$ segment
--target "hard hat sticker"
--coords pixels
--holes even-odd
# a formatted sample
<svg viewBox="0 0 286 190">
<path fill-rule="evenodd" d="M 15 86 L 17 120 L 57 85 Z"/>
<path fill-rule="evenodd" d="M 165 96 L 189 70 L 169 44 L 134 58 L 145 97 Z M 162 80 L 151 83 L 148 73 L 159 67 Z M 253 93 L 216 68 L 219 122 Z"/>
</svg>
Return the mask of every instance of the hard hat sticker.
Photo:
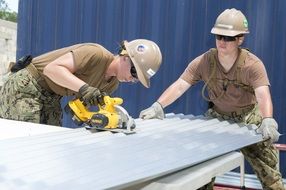
<svg viewBox="0 0 286 190">
<path fill-rule="evenodd" d="M 248 22 L 245 18 L 243 22 L 243 23 L 245 27 L 248 27 Z"/>
<path fill-rule="evenodd" d="M 143 53 L 145 50 L 145 46 L 143 45 L 138 45 L 136 49 L 137 52 L 139 53 Z"/>
<path fill-rule="evenodd" d="M 152 77 L 156 72 L 155 73 L 152 69 L 148 69 L 147 72 L 150 77 Z"/>
</svg>

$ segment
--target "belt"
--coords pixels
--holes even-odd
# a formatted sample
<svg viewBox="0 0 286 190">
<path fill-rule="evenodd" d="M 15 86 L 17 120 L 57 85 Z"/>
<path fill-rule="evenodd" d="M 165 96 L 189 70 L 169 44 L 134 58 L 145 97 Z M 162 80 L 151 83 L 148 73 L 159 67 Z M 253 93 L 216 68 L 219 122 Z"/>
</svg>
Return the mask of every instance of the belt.
<svg viewBox="0 0 286 190">
<path fill-rule="evenodd" d="M 249 113 L 253 108 L 254 110 L 255 104 L 253 104 L 248 106 L 247 106 L 239 110 L 231 112 L 225 112 L 219 109 L 218 109 L 215 105 L 213 109 L 220 114 L 228 116 L 233 118 L 245 115 Z"/>
<path fill-rule="evenodd" d="M 26 67 L 26 68 L 33 77 L 36 80 L 38 84 L 46 90 L 51 93 L 54 93 L 49 87 L 42 76 L 39 73 L 39 72 L 35 66 L 31 63 Z"/>
</svg>

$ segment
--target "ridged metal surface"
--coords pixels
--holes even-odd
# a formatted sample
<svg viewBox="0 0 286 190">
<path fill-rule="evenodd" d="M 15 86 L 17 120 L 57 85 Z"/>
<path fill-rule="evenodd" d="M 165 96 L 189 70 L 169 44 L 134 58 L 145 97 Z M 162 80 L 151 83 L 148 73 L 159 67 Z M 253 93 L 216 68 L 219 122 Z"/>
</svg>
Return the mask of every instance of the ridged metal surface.
<svg viewBox="0 0 286 190">
<path fill-rule="evenodd" d="M 240 187 L 240 174 L 238 173 L 232 172 L 228 172 L 223 175 L 224 176 L 219 176 L 217 177 L 215 182 L 218 184 L 224 185 L 228 185 L 238 187 Z M 245 177 L 245 187 L 248 188 L 258 189 L 262 189 L 262 187 L 260 182 L 257 178 L 256 175 L 252 175 L 246 174 Z"/>
<path fill-rule="evenodd" d="M 126 136 L 120 133 L 116 134 L 112 134 L 108 132 L 92 133 L 84 129 L 77 129 L 69 131 L 49 133 L 50 134 L 4 140 L 0 141 L 0 189 L 15 189 L 19 190 L 24 189 L 36 190 L 53 189 L 73 189 L 77 190 L 82 189 L 96 189 L 117 188 L 127 187 L 143 181 L 149 180 L 193 165 L 262 140 L 261 135 L 256 134 L 251 126 L 242 126 L 224 121 L 222 122 L 216 119 L 209 119 L 202 117 L 195 117 L 191 115 L 169 115 L 167 119 L 161 120 L 136 120 L 138 133 Z"/>
<path fill-rule="evenodd" d="M 234 186 L 235 187 L 240 187 L 240 174 L 235 172 L 228 172 L 224 174 L 224 175 L 216 177 L 216 181 L 215 181 L 217 184 Z M 247 188 L 258 189 L 262 189 L 262 188 L 261 184 L 256 175 L 245 174 L 245 187 Z M 286 179 L 283 179 L 284 185 L 286 189 Z"/>
</svg>

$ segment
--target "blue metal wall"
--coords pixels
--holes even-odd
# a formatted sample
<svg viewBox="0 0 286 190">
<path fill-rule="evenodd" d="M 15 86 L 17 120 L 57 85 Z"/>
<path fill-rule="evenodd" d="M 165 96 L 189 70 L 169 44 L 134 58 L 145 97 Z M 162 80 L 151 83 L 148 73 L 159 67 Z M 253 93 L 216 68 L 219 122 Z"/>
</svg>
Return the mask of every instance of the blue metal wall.
<svg viewBox="0 0 286 190">
<path fill-rule="evenodd" d="M 163 54 L 163 64 L 160 70 L 152 79 L 151 88 L 146 90 L 141 84 L 122 84 L 114 95 L 123 97 L 125 101 L 124 106 L 133 117 L 138 117 L 139 112 L 154 102 L 167 86 L 176 80 L 191 60 L 215 45 L 213 36 L 210 31 L 218 14 L 227 8 L 236 8 L 241 10 L 249 20 L 250 33 L 247 37 L 244 45 L 262 59 L 266 67 L 272 85 L 271 89 L 274 106 L 274 115 L 279 124 L 281 133 L 286 133 L 286 100 L 285 96 L 286 90 L 284 86 L 286 79 L 286 68 L 285 64 L 286 56 L 286 10 L 286 0 L 271 1 L 267 0 L 242 0 L 238 1 L 228 0 L 110 0 L 47 0 L 20 0 L 19 5 L 18 39 L 17 46 L 17 57 L 27 54 L 38 55 L 47 51 L 77 43 L 86 42 L 95 42 L 103 45 L 112 52 L 116 53 L 119 42 L 125 39 L 130 40 L 138 38 L 145 38 L 153 40 L 160 46 Z M 201 83 L 190 90 L 172 105 L 167 108 L 166 112 L 201 114 L 206 110 L 206 104 L 200 96 Z M 284 177 L 286 177 L 285 152 L 281 158 Z M 64 121 L 64 126 L 70 126 L 71 120 L 65 116 Z M 281 136 L 279 143 L 286 143 L 286 136 Z"/>
</svg>

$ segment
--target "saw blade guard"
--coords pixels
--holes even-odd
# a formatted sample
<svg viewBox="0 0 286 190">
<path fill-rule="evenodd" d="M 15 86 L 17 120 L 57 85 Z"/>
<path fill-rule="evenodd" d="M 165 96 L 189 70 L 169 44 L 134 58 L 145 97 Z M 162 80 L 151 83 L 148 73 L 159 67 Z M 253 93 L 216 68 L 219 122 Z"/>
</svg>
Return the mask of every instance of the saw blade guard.
<svg viewBox="0 0 286 190">
<path fill-rule="evenodd" d="M 122 126 L 119 128 L 131 130 L 135 128 L 136 127 L 134 119 L 133 119 L 123 107 L 119 105 L 115 105 L 114 108 L 115 106 L 116 111 L 119 116 L 120 120 L 119 118 L 119 126 Z"/>
</svg>

